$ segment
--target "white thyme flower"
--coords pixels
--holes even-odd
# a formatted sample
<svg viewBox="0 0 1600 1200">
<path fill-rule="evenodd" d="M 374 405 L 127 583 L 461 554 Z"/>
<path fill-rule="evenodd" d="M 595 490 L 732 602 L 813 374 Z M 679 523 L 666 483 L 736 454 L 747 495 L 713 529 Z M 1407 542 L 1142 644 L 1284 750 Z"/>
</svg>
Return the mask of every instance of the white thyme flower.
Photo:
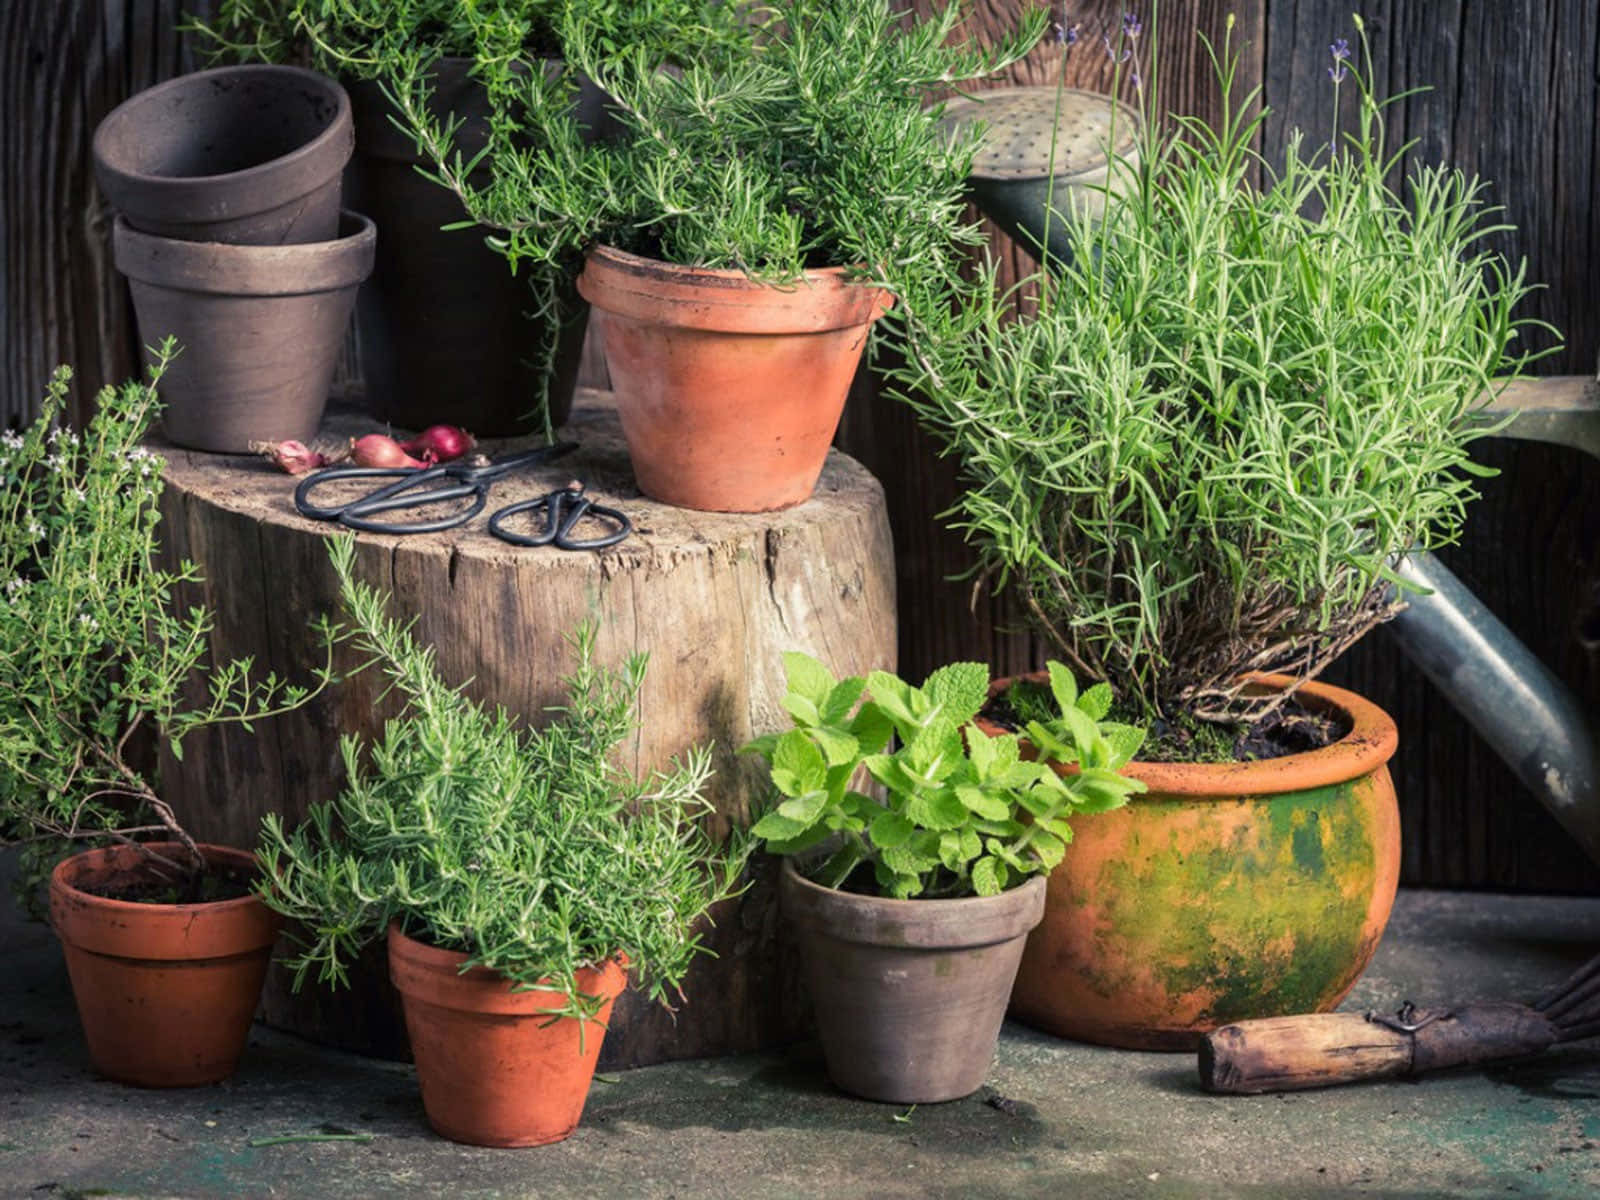
<svg viewBox="0 0 1600 1200">
<path fill-rule="evenodd" d="M 98 621 L 90 614 L 86 612 L 78 614 L 78 623 L 90 632 L 94 632 L 98 630 L 99 626 Z"/>
<path fill-rule="evenodd" d="M 46 532 L 45 527 L 36 519 L 30 518 L 27 529 L 30 541 L 37 541 L 43 538 Z"/>
<path fill-rule="evenodd" d="M 27 587 L 27 581 L 19 577 L 14 577 L 6 582 L 5 587 L 8 596 L 13 597 Z"/>
<path fill-rule="evenodd" d="M 19 434 L 8 430 L 0 433 L 0 444 L 8 449 L 15 450 L 21 449 L 24 443 L 24 439 Z"/>
</svg>

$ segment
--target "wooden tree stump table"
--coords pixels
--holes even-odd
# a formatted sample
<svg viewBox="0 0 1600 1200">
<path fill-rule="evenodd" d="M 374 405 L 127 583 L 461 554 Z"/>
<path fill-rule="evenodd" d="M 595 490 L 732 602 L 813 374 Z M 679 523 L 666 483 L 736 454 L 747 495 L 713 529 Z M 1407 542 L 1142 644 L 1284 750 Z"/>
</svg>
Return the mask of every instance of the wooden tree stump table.
<svg viewBox="0 0 1600 1200">
<path fill-rule="evenodd" d="M 760 781 L 759 764 L 733 754 L 749 737 L 785 726 L 782 650 L 809 651 L 842 675 L 895 665 L 896 634 L 893 556 L 882 488 L 859 463 L 834 451 L 812 500 L 786 511 L 752 516 L 678 510 L 642 498 L 634 486 L 619 425 L 606 393 L 585 392 L 562 435 L 582 448 L 561 460 L 501 479 L 490 494 L 488 511 L 581 478 L 597 501 L 626 511 L 636 530 L 625 542 L 597 553 L 514 547 L 489 535 L 484 516 L 459 529 L 424 536 L 358 535 L 357 566 L 361 577 L 392 594 L 392 613 L 410 620 L 447 679 L 531 722 L 564 698 L 560 681 L 574 663 L 567 636 L 586 616 L 599 620 L 599 660 L 617 666 L 636 649 L 650 652 L 638 732 L 623 751 L 623 766 L 642 773 L 663 766 L 693 743 L 714 742 L 716 773 L 709 792 L 721 827 L 746 823 Z M 194 453 L 158 444 L 168 461 L 163 509 L 164 555 L 197 563 L 204 579 L 177 603 L 205 602 L 217 614 L 209 649 L 217 662 L 249 654 L 259 670 L 304 680 L 318 653 L 309 623 L 317 613 L 338 613 L 338 596 L 324 541 L 338 527 L 301 518 L 293 506 L 294 481 L 260 460 Z M 163 761 L 164 792 L 200 839 L 253 847 L 263 814 L 277 812 L 292 822 L 341 786 L 340 732 L 374 736 L 399 706 L 375 671 L 355 676 L 294 714 L 243 730 L 213 730 L 185 741 L 182 761 Z M 675 1015 L 647 1005 L 631 991 L 615 1009 L 601 1062 L 615 1067 L 749 1050 L 796 1034 L 802 1019 L 797 968 L 779 938 L 771 866 L 756 868 L 750 891 L 721 910 L 706 940 L 719 957 L 701 960 L 685 985 L 686 1002 Z M 285 970 L 275 967 L 263 1001 L 267 1022 L 349 1050 L 403 1056 L 404 1033 L 379 947 L 359 969 L 348 992 L 312 985 L 292 995 Z M 370 420 L 330 418 L 325 437 L 371 431 Z M 507 453 L 529 443 L 485 443 L 489 454 Z"/>
</svg>

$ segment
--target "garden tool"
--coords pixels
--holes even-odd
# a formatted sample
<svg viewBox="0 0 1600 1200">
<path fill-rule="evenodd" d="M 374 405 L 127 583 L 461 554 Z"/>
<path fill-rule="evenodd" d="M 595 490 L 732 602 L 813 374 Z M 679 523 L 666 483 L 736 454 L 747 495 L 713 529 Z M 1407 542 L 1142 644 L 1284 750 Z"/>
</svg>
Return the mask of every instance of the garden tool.
<svg viewBox="0 0 1600 1200">
<path fill-rule="evenodd" d="M 335 521 L 354 530 L 387 534 L 412 534 L 437 532 L 465 525 L 485 510 L 489 490 L 495 482 L 514 470 L 547 462 L 578 449 L 576 442 L 556 443 L 495 460 L 478 456 L 429 467 L 335 467 L 306 476 L 293 495 L 298 512 L 314 520 Z M 566 550 L 597 550 L 620 542 L 632 532 L 632 522 L 620 511 L 593 503 L 583 493 L 583 484 L 575 482 L 547 494 L 506 506 L 490 516 L 489 532 L 512 544 L 526 546 L 551 545 Z M 324 506 L 311 503 L 311 494 L 319 487 L 352 479 L 392 479 L 369 493 L 339 505 Z M 504 528 L 504 519 L 518 513 L 543 511 L 547 528 L 535 535 L 516 534 Z M 440 507 L 450 507 L 443 516 L 392 522 L 379 519 L 382 513 Z M 598 519 L 609 531 L 595 538 L 572 537 L 574 528 L 585 519 Z"/>
<path fill-rule="evenodd" d="M 1451 1009 L 1419 1009 L 1408 1001 L 1394 1014 L 1323 1013 L 1249 1020 L 1227 1025 L 1205 1036 L 1200 1046 L 1198 1067 L 1201 1086 L 1212 1093 L 1246 1094 L 1307 1089 L 1382 1078 L 1411 1077 L 1450 1067 L 1519 1058 L 1541 1052 L 1550 1046 L 1600 1035 L 1600 956 L 1594 957 L 1560 985 L 1529 1005 L 1508 1002 L 1475 1004 Z"/>
</svg>

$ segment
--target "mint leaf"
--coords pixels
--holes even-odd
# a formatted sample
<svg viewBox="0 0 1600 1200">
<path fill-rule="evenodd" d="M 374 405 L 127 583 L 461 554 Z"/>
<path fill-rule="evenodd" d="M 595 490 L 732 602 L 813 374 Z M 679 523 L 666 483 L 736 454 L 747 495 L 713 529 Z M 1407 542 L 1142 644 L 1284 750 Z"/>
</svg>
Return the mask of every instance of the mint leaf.
<svg viewBox="0 0 1600 1200">
<path fill-rule="evenodd" d="M 973 662 L 957 662 L 937 669 L 928 676 L 921 689 L 940 708 L 942 717 L 957 727 L 966 724 L 980 711 L 987 699 L 989 678 L 988 666 Z"/>
<path fill-rule="evenodd" d="M 1083 692 L 1078 698 L 1076 704 L 1077 709 L 1094 721 L 1100 721 L 1109 711 L 1112 703 L 1113 693 L 1108 683 L 1100 682 Z"/>
<path fill-rule="evenodd" d="M 789 692 L 807 699 L 816 710 L 824 706 L 835 682 L 831 672 L 817 659 L 798 651 L 788 651 L 783 654 Z"/>
<path fill-rule="evenodd" d="M 1056 701 L 1063 713 L 1074 710 L 1078 694 L 1077 684 L 1071 670 L 1061 663 L 1051 660 L 1047 665 L 1050 687 Z"/>
<path fill-rule="evenodd" d="M 915 830 L 913 824 L 902 815 L 892 812 L 884 812 L 871 824 L 870 837 L 874 845 L 881 850 L 893 849 L 903 845 L 910 840 Z"/>
<path fill-rule="evenodd" d="M 827 768 L 822 753 L 804 732 L 793 730 L 783 735 L 778 741 L 773 754 L 771 774 L 774 783 L 786 796 L 797 796 L 823 789 L 826 785 Z"/>
</svg>

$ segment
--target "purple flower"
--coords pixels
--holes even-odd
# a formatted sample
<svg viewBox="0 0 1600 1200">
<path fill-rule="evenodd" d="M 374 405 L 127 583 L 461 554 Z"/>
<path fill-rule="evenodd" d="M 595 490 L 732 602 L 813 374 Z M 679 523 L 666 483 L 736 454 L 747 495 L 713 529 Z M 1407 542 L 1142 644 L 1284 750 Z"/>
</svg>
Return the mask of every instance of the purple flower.
<svg viewBox="0 0 1600 1200">
<path fill-rule="evenodd" d="M 1076 23 L 1071 26 L 1067 26 L 1057 21 L 1054 26 L 1056 40 L 1059 45 L 1072 47 L 1079 39 L 1080 26 Z"/>
<path fill-rule="evenodd" d="M 1142 32 L 1143 27 L 1140 19 L 1135 13 L 1124 13 L 1122 25 L 1124 35 L 1132 40 L 1138 38 Z"/>
<path fill-rule="evenodd" d="M 1108 56 L 1113 62 L 1119 64 L 1127 61 L 1131 54 L 1131 48 L 1123 48 L 1120 57 L 1107 36 L 1102 34 L 1102 41 Z"/>
<path fill-rule="evenodd" d="M 1329 49 L 1334 64 L 1327 68 L 1330 79 L 1336 84 L 1342 83 L 1347 76 L 1347 72 L 1344 64 L 1351 56 L 1351 50 L 1347 39 L 1341 38 L 1331 43 Z"/>
</svg>

